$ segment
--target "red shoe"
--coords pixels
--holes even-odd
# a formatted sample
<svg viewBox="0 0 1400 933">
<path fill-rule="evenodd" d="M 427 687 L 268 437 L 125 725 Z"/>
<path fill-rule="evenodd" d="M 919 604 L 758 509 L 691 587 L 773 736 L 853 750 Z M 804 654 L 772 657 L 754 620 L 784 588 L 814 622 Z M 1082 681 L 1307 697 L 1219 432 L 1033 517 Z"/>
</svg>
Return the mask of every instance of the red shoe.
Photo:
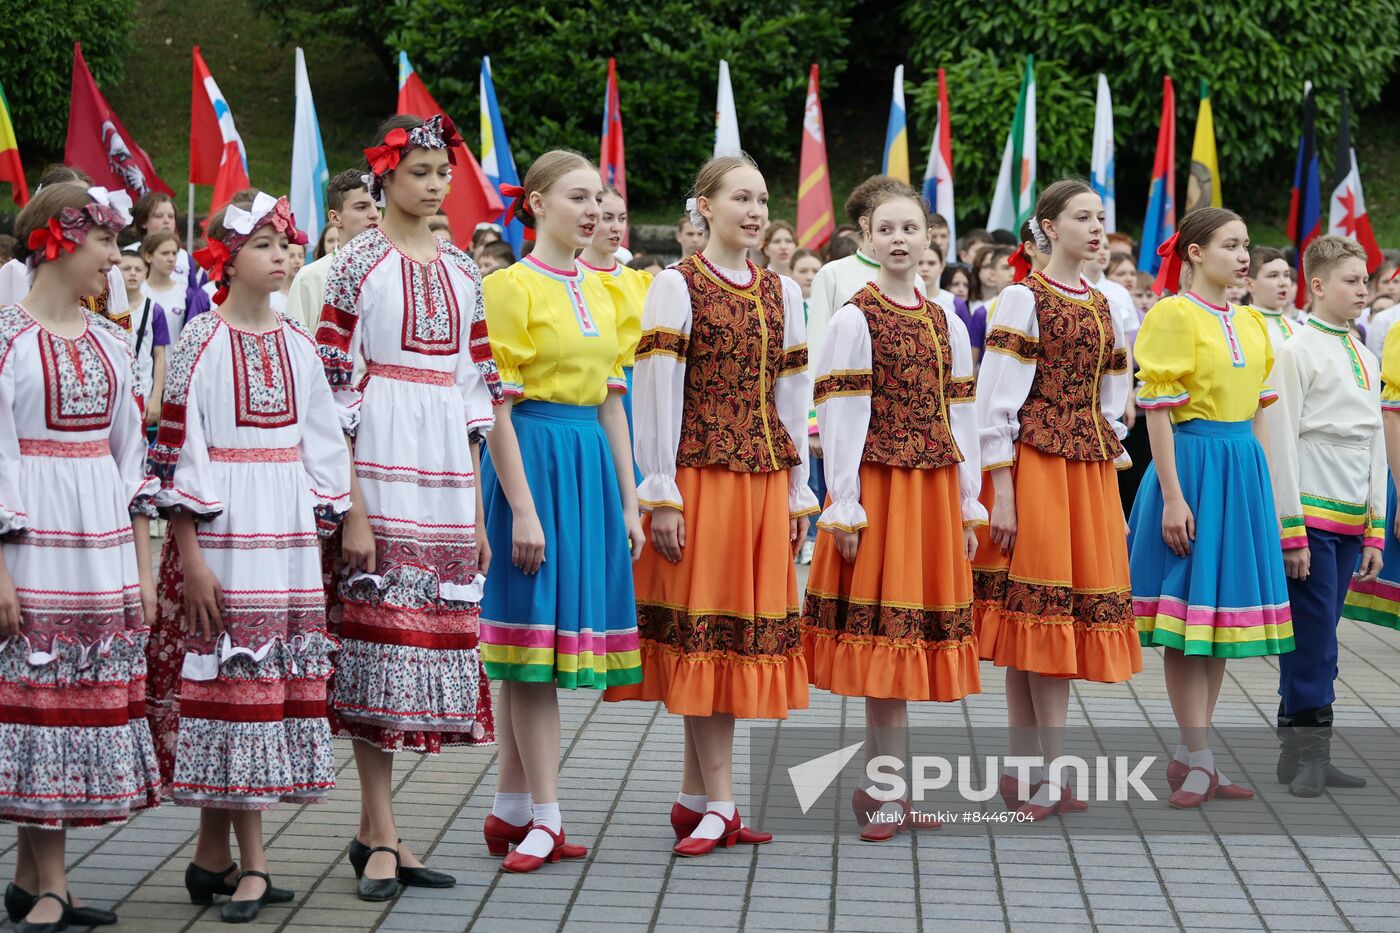
<svg viewBox="0 0 1400 933">
<path fill-rule="evenodd" d="M 865 788 L 857 787 L 853 793 L 851 803 L 858 825 L 863 828 L 870 823 L 873 814 L 878 811 L 885 801 L 876 800 Z"/>
<path fill-rule="evenodd" d="M 736 838 L 737 844 L 744 844 L 759 845 L 768 843 L 772 841 L 773 835 L 767 832 L 753 830 L 745 826 L 741 826 Z"/>
<path fill-rule="evenodd" d="M 494 856 L 504 856 L 508 853 L 510 845 L 522 842 L 532 827 L 530 821 L 522 825 L 512 824 L 490 813 L 484 823 L 483 832 L 489 853 Z"/>
<path fill-rule="evenodd" d="M 1000 776 L 999 791 L 1007 810 L 1015 810 L 1022 804 L 1028 801 L 1038 787 L 1038 783 L 1029 785 L 1023 784 L 1014 776 L 1004 773 Z M 1028 794 L 1021 794 L 1022 787 L 1030 788 Z"/>
<path fill-rule="evenodd" d="M 908 803 L 904 800 L 905 808 L 905 820 L 900 829 L 938 830 L 942 827 L 941 822 L 930 814 L 924 813 L 914 813 L 910 811 Z"/>
<path fill-rule="evenodd" d="M 523 854 L 517 850 L 506 856 L 501 865 L 503 870 L 515 873 L 526 873 L 536 871 L 544 862 L 556 863 L 562 859 L 576 859 L 585 857 L 589 851 L 586 846 L 566 844 L 564 830 L 556 834 L 546 826 L 536 826 L 532 824 L 530 828 L 546 832 L 553 840 L 553 846 L 549 854 L 543 857 Z"/>
<path fill-rule="evenodd" d="M 1060 809 L 1061 813 L 1072 812 L 1081 812 L 1089 810 L 1089 804 L 1076 798 L 1067 787 L 1062 792 L 1062 797 Z"/>
<path fill-rule="evenodd" d="M 1199 808 L 1204 802 L 1214 799 L 1218 790 L 1218 775 L 1214 772 L 1209 772 L 1199 767 L 1193 767 L 1188 769 L 1188 777 L 1191 772 L 1198 771 L 1208 775 L 1209 781 L 1208 789 L 1205 793 L 1189 792 L 1183 789 L 1179 789 L 1171 794 L 1168 800 L 1169 805 L 1178 809 L 1188 809 Z"/>
<path fill-rule="evenodd" d="M 673 847 L 673 853 L 686 857 L 695 857 L 707 855 L 717 847 L 732 848 L 739 840 L 741 829 L 741 820 L 737 808 L 732 817 L 724 820 L 724 826 L 721 836 L 717 839 L 698 838 L 692 835 L 677 842 Z M 708 812 L 720 817 L 716 811 L 712 810 Z"/>
<path fill-rule="evenodd" d="M 892 839 L 903 826 L 910 810 L 906 801 L 898 801 L 902 809 L 898 821 L 891 821 L 875 818 L 883 804 L 875 800 L 866 791 L 859 791 L 871 807 L 866 813 L 859 836 L 860 840 L 868 842 L 886 842 Z M 857 810 L 857 819 L 861 817 L 861 812 Z"/>
<path fill-rule="evenodd" d="M 1166 769 L 1166 778 L 1170 791 L 1174 793 L 1179 790 L 1190 769 L 1186 763 L 1173 758 L 1168 763 Z"/>
<path fill-rule="evenodd" d="M 670 822 L 677 839 L 678 840 L 684 839 L 692 833 L 702 820 L 704 815 L 676 802 L 671 809 Z"/>
<path fill-rule="evenodd" d="M 1235 783 L 1229 784 L 1218 784 L 1216 788 L 1215 799 L 1228 800 L 1246 800 L 1255 798 L 1255 791 L 1248 787 Z"/>
</svg>

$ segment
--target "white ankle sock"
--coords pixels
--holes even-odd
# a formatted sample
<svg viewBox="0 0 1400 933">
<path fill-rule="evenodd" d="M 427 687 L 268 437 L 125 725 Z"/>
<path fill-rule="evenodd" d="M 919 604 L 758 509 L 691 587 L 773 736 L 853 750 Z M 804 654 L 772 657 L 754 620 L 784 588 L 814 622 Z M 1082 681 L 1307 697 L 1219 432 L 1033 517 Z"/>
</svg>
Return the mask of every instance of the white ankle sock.
<svg viewBox="0 0 1400 933">
<path fill-rule="evenodd" d="M 695 795 L 682 792 L 678 794 L 677 802 L 683 807 L 696 813 L 704 814 L 707 809 L 708 798 L 703 794 Z"/>
<path fill-rule="evenodd" d="M 1213 753 L 1208 749 L 1189 752 L 1188 764 L 1193 770 L 1189 772 L 1181 788 L 1187 792 L 1205 794 L 1209 789 L 1209 774 L 1215 771 Z"/>
<path fill-rule="evenodd" d="M 1040 785 L 1028 802 L 1037 806 L 1048 807 L 1066 796 L 1065 792 L 1057 785 L 1045 779 Z"/>
<path fill-rule="evenodd" d="M 708 812 L 691 835 L 695 838 L 708 839 L 718 839 L 724 834 L 725 822 L 733 817 L 736 811 L 736 805 L 734 801 L 710 801 L 708 805 Z"/>
<path fill-rule="evenodd" d="M 531 793 L 518 793 L 496 792 L 490 812 L 499 819 L 516 826 L 523 825 L 531 821 Z"/>
<path fill-rule="evenodd" d="M 1189 752 L 1185 744 L 1178 744 L 1173 755 L 1173 760 L 1184 764 L 1188 763 L 1189 757 Z"/>
<path fill-rule="evenodd" d="M 562 819 L 559 804 L 553 801 L 552 803 L 534 803 L 531 808 L 531 817 L 536 826 L 516 848 L 516 852 L 539 857 L 547 857 L 553 848 L 554 839 L 540 827 L 546 827 L 558 835 L 562 830 Z"/>
</svg>

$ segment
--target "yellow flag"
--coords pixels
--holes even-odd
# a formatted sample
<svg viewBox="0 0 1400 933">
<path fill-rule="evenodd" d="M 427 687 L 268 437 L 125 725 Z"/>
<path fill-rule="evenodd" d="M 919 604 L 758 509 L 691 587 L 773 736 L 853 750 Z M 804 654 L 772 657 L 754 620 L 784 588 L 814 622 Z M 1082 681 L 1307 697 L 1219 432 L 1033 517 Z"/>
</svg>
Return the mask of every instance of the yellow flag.
<svg viewBox="0 0 1400 933">
<path fill-rule="evenodd" d="M 1207 83 L 1203 80 L 1201 84 L 1201 99 L 1196 126 L 1188 182 L 1187 199 L 1184 214 L 1200 207 L 1223 207 L 1212 110 Z"/>
</svg>

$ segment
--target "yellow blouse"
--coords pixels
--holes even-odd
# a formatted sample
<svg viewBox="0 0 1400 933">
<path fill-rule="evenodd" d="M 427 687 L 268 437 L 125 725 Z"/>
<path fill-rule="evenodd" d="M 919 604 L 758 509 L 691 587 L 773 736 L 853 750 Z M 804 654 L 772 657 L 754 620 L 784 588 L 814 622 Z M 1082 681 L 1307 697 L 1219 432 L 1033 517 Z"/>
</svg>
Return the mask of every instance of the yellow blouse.
<svg viewBox="0 0 1400 933">
<path fill-rule="evenodd" d="M 1265 383 L 1274 361 L 1273 347 L 1262 315 L 1253 307 L 1233 305 L 1223 308 L 1210 305 L 1188 292 L 1159 300 L 1144 318 L 1134 349 L 1141 385 L 1136 399 L 1142 409 L 1170 408 L 1174 423 L 1197 419 L 1228 422 L 1250 421 L 1260 407 L 1276 401 L 1278 395 Z"/>
<path fill-rule="evenodd" d="M 618 328 L 619 339 L 623 346 L 623 366 L 629 368 L 633 367 L 641 332 L 641 319 L 644 299 L 654 277 L 650 273 L 615 262 L 611 269 L 600 269 L 580 260 L 580 264 L 586 269 L 597 273 L 613 283 L 621 296 L 619 301 L 620 317 Z"/>
<path fill-rule="evenodd" d="M 1391 327 L 1384 340 L 1381 367 L 1381 406 L 1383 410 L 1400 412 L 1400 328 Z"/>
<path fill-rule="evenodd" d="M 482 284 L 490 342 L 506 396 L 576 405 L 597 406 L 605 400 L 609 390 L 626 391 L 618 329 L 617 290 L 602 277 L 576 266 L 572 271 L 553 269 L 529 257 L 487 276 Z"/>
</svg>

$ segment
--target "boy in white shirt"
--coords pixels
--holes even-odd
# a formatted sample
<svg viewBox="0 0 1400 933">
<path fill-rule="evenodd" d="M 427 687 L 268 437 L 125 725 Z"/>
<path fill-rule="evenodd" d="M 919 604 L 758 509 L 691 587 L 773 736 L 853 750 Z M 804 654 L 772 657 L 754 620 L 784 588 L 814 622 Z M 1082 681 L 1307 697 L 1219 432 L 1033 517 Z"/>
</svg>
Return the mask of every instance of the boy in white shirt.
<svg viewBox="0 0 1400 933">
<path fill-rule="evenodd" d="M 1336 630 L 1354 573 L 1358 582 L 1373 581 L 1381 570 L 1386 520 L 1385 447 L 1380 408 L 1380 366 L 1375 356 L 1352 335 L 1351 324 L 1367 305 L 1366 253 L 1353 240 L 1322 235 L 1307 248 L 1303 268 L 1312 302 L 1312 314 L 1279 349 L 1270 380 L 1279 394 L 1281 416 L 1269 422 L 1274 494 L 1281 527 L 1296 649 L 1280 656 L 1278 734 L 1281 751 L 1276 776 L 1297 797 L 1318 797 L 1326 787 L 1362 787 L 1366 779 L 1345 774 L 1330 764 L 1330 748 L 1338 657 Z"/>
</svg>

